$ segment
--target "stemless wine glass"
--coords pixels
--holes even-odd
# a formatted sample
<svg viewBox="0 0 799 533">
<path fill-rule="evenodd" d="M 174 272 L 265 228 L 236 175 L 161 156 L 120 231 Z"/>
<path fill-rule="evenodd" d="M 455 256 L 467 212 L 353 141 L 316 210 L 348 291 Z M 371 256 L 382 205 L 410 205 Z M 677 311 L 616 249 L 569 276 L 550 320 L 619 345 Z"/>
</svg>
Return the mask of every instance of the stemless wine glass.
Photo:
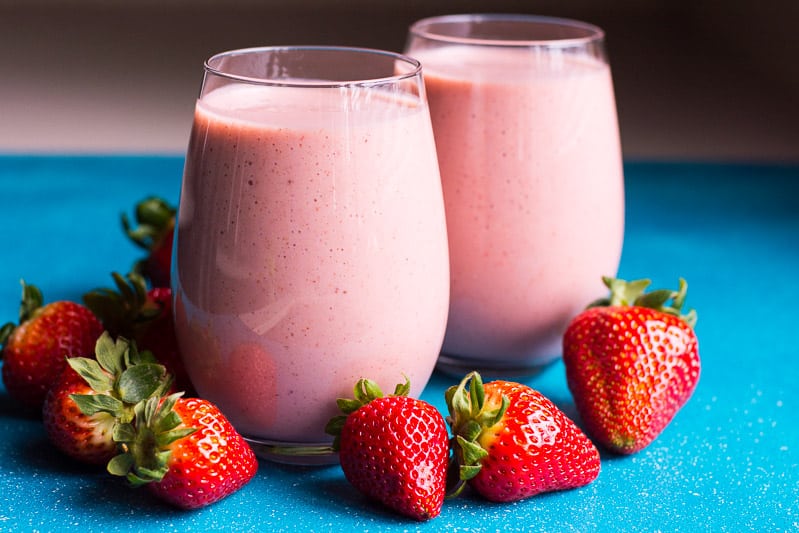
<svg viewBox="0 0 799 533">
<path fill-rule="evenodd" d="M 194 118 L 180 199 L 173 267 L 176 331 L 189 375 L 199 395 L 217 404 L 260 455 L 278 461 L 308 464 L 334 462 L 324 425 L 337 412 L 336 398 L 351 395 L 358 377 L 369 377 L 388 390 L 409 377 L 412 395 L 418 395 L 431 376 L 442 343 L 448 310 L 449 272 L 445 215 L 435 147 L 419 62 L 385 51 L 338 47 L 266 47 L 225 52 L 208 59 Z"/>
<path fill-rule="evenodd" d="M 423 65 L 444 190 L 451 263 L 451 298 L 449 320 L 439 367 L 455 372 L 476 368 L 497 375 L 531 374 L 561 355 L 561 338 L 569 319 L 603 292 L 602 275 L 616 275 L 623 241 L 624 198 L 621 150 L 611 75 L 604 48 L 602 29 L 572 20 L 523 15 L 485 14 L 481 15 L 453 15 L 420 20 L 411 26 L 405 53 L 419 59 Z"/>
</svg>

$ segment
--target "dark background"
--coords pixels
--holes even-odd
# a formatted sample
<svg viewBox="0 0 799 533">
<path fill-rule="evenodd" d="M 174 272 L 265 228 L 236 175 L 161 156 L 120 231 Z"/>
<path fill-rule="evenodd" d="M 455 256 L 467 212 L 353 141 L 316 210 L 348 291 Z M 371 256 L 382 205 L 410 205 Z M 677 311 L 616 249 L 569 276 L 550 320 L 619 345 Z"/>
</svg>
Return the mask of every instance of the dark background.
<svg viewBox="0 0 799 533">
<path fill-rule="evenodd" d="M 340 44 L 402 50 L 407 26 L 416 19 L 432 15 L 463 12 L 517 12 L 578 18 L 604 27 L 614 75 L 624 151 L 627 159 L 799 162 L 799 0 L 541 0 L 537 1 L 401 0 L 368 1 L 278 0 L 105 0 L 0 0 L 0 152 L 183 152 L 205 57 L 227 49 L 274 44 Z"/>
</svg>

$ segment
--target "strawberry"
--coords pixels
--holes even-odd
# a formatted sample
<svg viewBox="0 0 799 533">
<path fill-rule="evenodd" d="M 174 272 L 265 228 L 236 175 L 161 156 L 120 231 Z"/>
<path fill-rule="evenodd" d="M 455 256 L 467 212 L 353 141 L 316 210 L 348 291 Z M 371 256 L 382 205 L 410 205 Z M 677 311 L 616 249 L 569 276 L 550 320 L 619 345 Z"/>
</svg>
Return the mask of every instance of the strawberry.
<svg viewBox="0 0 799 533">
<path fill-rule="evenodd" d="M 125 476 L 132 486 L 146 485 L 153 495 L 181 509 L 195 509 L 211 504 L 237 491 L 251 480 L 257 472 L 258 464 L 254 452 L 214 404 L 202 399 L 181 397 L 181 392 L 163 398 L 153 397 L 136 404 L 134 421 L 118 426 L 115 436 L 123 451 L 109 462 L 108 471 L 114 475 Z"/>
<path fill-rule="evenodd" d="M 87 396 L 94 394 L 92 387 L 71 367 L 67 365 L 59 379 L 50 389 L 44 401 L 42 412 L 45 431 L 51 442 L 66 455 L 78 461 L 95 465 L 104 465 L 115 455 L 116 445 L 112 437 L 116 419 L 114 415 L 106 412 L 99 411 L 90 416 L 83 413 L 75 402 L 70 396 L 74 394 Z"/>
<path fill-rule="evenodd" d="M 626 281 L 604 277 L 605 283 L 611 291 L 610 297 L 597 302 L 574 318 L 566 330 L 563 340 L 563 356 L 568 384 L 579 412 L 590 435 L 609 450 L 622 454 L 632 454 L 647 446 L 660 434 L 690 397 L 698 382 L 700 370 L 697 338 L 693 328 L 697 313 L 680 314 L 687 290 L 687 283 L 681 279 L 679 291 L 662 290 L 645 293 L 650 280 Z"/>
<path fill-rule="evenodd" d="M 450 387 L 445 394 L 450 414 L 448 419 L 453 435 L 453 468 L 459 466 L 459 481 L 450 490 L 452 495 L 457 495 L 467 483 L 479 494 L 490 501 L 501 502 L 515 501 L 544 492 L 576 488 L 590 483 L 598 476 L 600 469 L 600 458 L 597 450 L 585 434 L 559 409 L 541 393 L 523 384 L 499 380 L 484 384 L 479 374 L 474 371 L 465 377 L 458 386 Z"/>
<path fill-rule="evenodd" d="M 135 216 L 137 227 L 133 227 L 127 216 L 123 214 L 121 218 L 123 229 L 132 242 L 147 252 L 147 256 L 136 263 L 134 269 L 148 279 L 153 287 L 169 287 L 176 209 L 163 199 L 156 197 L 147 197 L 135 206 Z"/>
<path fill-rule="evenodd" d="M 104 327 L 114 336 L 121 336 L 134 340 L 140 349 L 151 351 L 160 363 L 164 365 L 173 376 L 176 390 L 181 390 L 190 396 L 196 394 L 183 364 L 174 327 L 174 320 L 172 310 L 172 293 L 170 287 L 155 287 L 148 289 L 144 278 L 136 273 L 130 273 L 125 277 L 115 272 L 112 275 L 117 289 L 103 288 L 95 289 L 85 294 L 83 298 L 85 304 L 102 322 Z"/>
<path fill-rule="evenodd" d="M 88 464 L 105 465 L 116 453 L 117 447 L 112 437 L 117 421 L 128 422 L 133 418 L 133 405 L 150 396 L 161 394 L 169 387 L 170 379 L 163 365 L 154 364 L 151 354 L 141 353 L 124 339 L 113 340 L 107 331 L 97 340 L 94 359 L 78 357 L 67 359 L 68 365 L 57 382 L 50 389 L 45 399 L 42 410 L 45 431 L 52 443 L 69 457 Z"/>
<path fill-rule="evenodd" d="M 448 436 L 445 421 L 439 412 L 430 404 L 408 396 L 410 383 L 397 385 L 393 395 L 385 396 L 374 381 L 362 379 L 357 382 L 354 391 L 355 399 L 338 399 L 337 404 L 345 414 L 332 418 L 325 430 L 335 436 L 334 449 L 338 450 L 342 470 L 347 480 L 360 492 L 402 514 L 420 520 L 427 520 L 440 514 L 446 490 L 446 479 L 448 459 Z"/>
<path fill-rule="evenodd" d="M 2 378 L 10 396 L 25 406 L 40 410 L 47 391 L 59 377 L 65 367 L 67 357 L 92 354 L 96 340 L 103 331 L 102 324 L 89 309 L 77 303 L 64 300 L 45 304 L 41 291 L 34 286 L 22 283 L 23 288 L 18 327 L 12 323 L 5 324 L 0 331 L 0 342 L 3 346 L 2 355 L 4 362 L 2 366 Z"/>
</svg>

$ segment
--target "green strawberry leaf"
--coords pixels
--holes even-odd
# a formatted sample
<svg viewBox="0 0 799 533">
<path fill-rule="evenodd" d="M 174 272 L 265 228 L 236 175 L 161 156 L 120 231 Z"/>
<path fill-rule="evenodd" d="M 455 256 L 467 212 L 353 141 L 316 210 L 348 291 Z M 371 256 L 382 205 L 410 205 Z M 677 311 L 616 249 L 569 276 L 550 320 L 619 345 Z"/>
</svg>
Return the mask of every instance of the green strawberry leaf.
<svg viewBox="0 0 799 533">
<path fill-rule="evenodd" d="M 468 441 L 464 438 L 460 436 L 457 436 L 457 441 L 463 453 L 463 466 L 478 466 L 478 471 L 481 460 L 487 456 L 488 452 L 475 442 Z"/>
<path fill-rule="evenodd" d="M 21 279 L 22 291 L 22 297 L 19 312 L 19 323 L 21 324 L 31 318 L 36 310 L 42 307 L 44 303 L 44 299 L 41 291 L 36 286 L 27 284 Z"/>
<path fill-rule="evenodd" d="M 16 329 L 17 325 L 12 322 L 5 323 L 0 330 L 0 347 L 4 347 L 13 331 Z M 0 359 L 2 359 L 2 351 L 0 351 Z"/>
<path fill-rule="evenodd" d="M 479 436 L 482 431 L 483 427 L 478 421 L 472 420 L 468 420 L 461 428 L 459 432 L 459 436 L 469 442 L 475 441 Z"/>
<path fill-rule="evenodd" d="M 471 404 L 471 414 L 474 418 L 482 411 L 485 399 L 483 382 L 481 377 L 477 372 L 473 372 L 470 382 L 469 392 Z"/>
<path fill-rule="evenodd" d="M 118 476 L 126 476 L 132 468 L 135 462 L 131 453 L 123 453 L 115 456 L 109 461 L 106 468 L 109 473 Z"/>
<path fill-rule="evenodd" d="M 70 397 L 84 414 L 90 416 L 99 412 L 105 412 L 115 416 L 123 411 L 124 405 L 121 401 L 108 395 L 102 394 L 71 394 Z"/>
<path fill-rule="evenodd" d="M 106 330 L 97 341 L 95 351 L 96 358 L 102 368 L 113 375 L 118 375 L 122 373 L 124 369 L 125 353 L 129 349 L 129 345 L 126 341 L 119 339 L 115 341 Z"/>
<path fill-rule="evenodd" d="M 111 391 L 114 387 L 113 377 L 103 370 L 97 360 L 84 357 L 73 357 L 66 360 L 69 366 L 85 380 L 94 391 L 100 392 Z"/>
<path fill-rule="evenodd" d="M 696 324 L 697 320 L 697 314 L 696 310 L 692 309 L 686 314 L 682 314 L 681 317 L 690 327 L 694 328 Z"/>
<path fill-rule="evenodd" d="M 363 378 L 356 383 L 354 390 L 355 399 L 361 401 L 362 405 L 364 405 L 375 399 L 383 397 L 383 393 L 375 381 Z"/>
<path fill-rule="evenodd" d="M 122 297 L 122 302 L 142 302 L 146 299 L 146 295 L 142 297 L 139 291 L 136 289 L 135 284 L 129 284 L 127 280 L 120 274 L 116 272 L 112 272 L 112 277 L 114 280 L 117 290 Z"/>
<path fill-rule="evenodd" d="M 405 375 L 405 382 L 397 384 L 393 393 L 393 396 L 409 396 L 411 388 L 409 378 Z"/>
<path fill-rule="evenodd" d="M 325 427 L 325 432 L 330 435 L 335 436 L 340 435 L 342 429 L 346 421 L 347 417 L 346 415 L 338 415 L 331 418 L 327 423 Z"/>
<path fill-rule="evenodd" d="M 115 334 L 118 333 L 119 325 L 123 322 L 124 310 L 119 302 L 118 296 L 114 291 L 104 288 L 95 289 L 83 295 L 83 302 L 101 321 L 104 327 Z"/>
<path fill-rule="evenodd" d="M 679 278 L 679 286 L 678 291 L 674 294 L 672 302 L 673 307 L 678 310 L 681 310 L 685 299 L 687 295 L 687 281 L 683 278 Z"/>
<path fill-rule="evenodd" d="M 128 473 L 127 478 L 128 480 L 134 487 L 152 482 L 156 482 L 161 481 L 169 468 L 165 465 L 157 465 L 156 467 L 152 468 L 141 466 L 134 466 L 132 471 Z"/>
<path fill-rule="evenodd" d="M 155 397 L 148 399 L 145 405 L 147 409 L 145 413 L 147 420 L 155 420 L 156 415 L 163 417 L 172 413 L 177 401 L 183 394 L 183 392 L 179 392 L 170 395 L 163 399 L 163 402 L 159 402 L 159 398 Z M 170 430 L 174 425 L 166 427 Z"/>
<path fill-rule="evenodd" d="M 177 210 L 164 200 L 157 197 L 147 197 L 135 206 L 135 218 L 138 226 L 133 228 L 127 216 L 123 212 L 121 219 L 123 229 L 133 243 L 145 250 L 151 250 L 154 245 L 161 237 L 174 218 Z"/>
<path fill-rule="evenodd" d="M 151 397 L 136 404 L 135 403 L 134 410 L 135 423 L 136 427 L 143 427 L 148 421 L 153 419 L 153 414 L 158 406 L 158 401 L 156 397 Z"/>
<path fill-rule="evenodd" d="M 133 472 L 129 472 L 125 477 L 131 487 L 139 487 L 148 484 L 155 479 L 149 479 L 139 476 Z"/>
<path fill-rule="evenodd" d="M 502 395 L 502 404 L 496 409 L 484 411 L 480 412 L 475 418 L 480 426 L 488 428 L 493 426 L 501 421 L 509 405 L 510 401 L 506 395 Z"/>
<path fill-rule="evenodd" d="M 165 447 L 174 442 L 180 439 L 190 435 L 196 432 L 198 428 L 187 428 L 179 428 L 166 432 L 158 433 L 155 440 L 157 447 Z"/>
<path fill-rule="evenodd" d="M 351 414 L 364 405 L 361 401 L 354 399 L 339 398 L 336 402 L 339 409 L 346 414 Z"/>
<path fill-rule="evenodd" d="M 445 400 L 447 405 L 451 405 L 458 390 L 458 386 L 451 386 L 446 389 L 445 394 Z"/>
<path fill-rule="evenodd" d="M 666 302 L 668 302 L 676 293 L 667 289 L 659 289 L 642 295 L 635 299 L 634 305 L 655 309 L 662 308 Z"/>
<path fill-rule="evenodd" d="M 162 390 L 162 386 L 167 378 L 166 368 L 163 365 L 150 363 L 141 363 L 129 367 L 121 374 L 117 387 L 118 394 L 121 400 L 128 403 L 133 404 L 145 399 Z"/>
<path fill-rule="evenodd" d="M 481 465 L 461 465 L 459 469 L 460 479 L 464 481 L 467 481 L 473 478 L 479 473 L 481 469 Z"/>
<path fill-rule="evenodd" d="M 626 306 L 633 305 L 636 299 L 640 297 L 651 283 L 650 279 L 641 279 L 628 282 L 623 280 L 604 276 L 602 279 L 611 292 L 610 297 L 604 301 L 601 305 L 619 306 Z"/>
<path fill-rule="evenodd" d="M 450 408 L 450 419 L 456 424 L 463 416 L 471 413 L 471 406 L 470 397 L 466 392 L 462 381 L 461 385 L 451 387 L 446 391 L 445 396 L 448 400 L 447 403 Z"/>
<path fill-rule="evenodd" d="M 171 431 L 178 427 L 182 424 L 182 418 L 173 410 L 168 410 L 170 411 L 160 413 L 153 424 L 154 431 L 159 433 Z"/>
<path fill-rule="evenodd" d="M 115 425 L 113 431 L 113 435 L 112 437 L 115 442 L 121 443 L 125 443 L 132 442 L 135 438 L 136 434 L 136 430 L 134 426 L 129 422 L 122 422 Z"/>
<path fill-rule="evenodd" d="M 130 352 L 130 364 L 132 365 L 146 363 L 150 363 L 159 364 L 158 360 L 151 350 L 142 350 L 140 351 L 133 349 Z M 131 346 L 135 346 L 133 342 Z"/>
</svg>

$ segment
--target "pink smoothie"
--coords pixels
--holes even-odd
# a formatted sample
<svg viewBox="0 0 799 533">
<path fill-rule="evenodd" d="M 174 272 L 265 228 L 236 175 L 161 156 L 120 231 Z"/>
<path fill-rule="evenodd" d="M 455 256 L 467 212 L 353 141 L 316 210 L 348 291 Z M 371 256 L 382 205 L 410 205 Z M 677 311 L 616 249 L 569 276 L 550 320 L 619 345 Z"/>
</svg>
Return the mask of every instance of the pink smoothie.
<svg viewBox="0 0 799 533">
<path fill-rule="evenodd" d="M 176 328 L 191 379 L 200 395 L 216 402 L 241 433 L 253 438 L 310 443 L 327 441 L 323 426 L 336 412 L 336 397 L 352 397 L 352 388 L 359 377 L 371 377 L 388 393 L 408 375 L 414 396 L 419 394 L 431 375 L 442 342 L 448 308 L 449 280 L 446 230 L 437 162 L 429 119 L 424 104 L 383 94 L 355 90 L 345 112 L 333 94 L 339 90 L 235 85 L 211 91 L 197 105 L 185 171 L 179 215 L 176 260 Z"/>
<path fill-rule="evenodd" d="M 451 46 L 431 51 L 410 51 L 423 64 L 443 183 L 451 259 L 451 309 L 443 351 L 455 357 L 484 360 L 521 367 L 545 363 L 560 355 L 560 340 L 567 321 L 592 300 L 605 293 L 600 276 L 616 274 L 622 246 L 624 211 L 622 161 L 611 75 L 608 65 L 590 57 L 562 54 L 544 55 L 523 49 Z"/>
</svg>

